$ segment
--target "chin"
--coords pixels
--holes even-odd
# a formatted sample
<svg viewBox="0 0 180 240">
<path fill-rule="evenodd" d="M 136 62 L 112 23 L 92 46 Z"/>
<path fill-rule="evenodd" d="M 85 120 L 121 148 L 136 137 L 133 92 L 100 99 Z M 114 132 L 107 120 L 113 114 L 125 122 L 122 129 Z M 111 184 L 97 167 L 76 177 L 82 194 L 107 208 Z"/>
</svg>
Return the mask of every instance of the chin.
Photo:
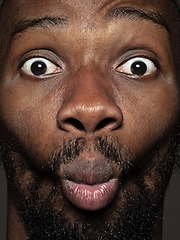
<svg viewBox="0 0 180 240">
<path fill-rule="evenodd" d="M 162 221 L 162 208 L 165 191 L 172 173 L 174 162 L 174 158 L 168 149 L 172 149 L 172 145 L 155 148 L 152 154 L 147 154 L 145 160 L 140 159 L 147 164 L 142 165 L 134 164 L 140 160 L 130 159 L 133 155 L 131 151 L 122 146 L 111 145 L 111 147 L 107 147 L 110 140 L 106 139 L 105 148 L 99 146 L 89 147 L 88 152 L 86 144 L 75 154 L 70 145 L 61 148 L 69 151 L 60 150 L 53 152 L 48 159 L 49 169 L 41 167 L 41 170 L 28 162 L 24 155 L 12 152 L 5 151 L 6 157 L 5 166 L 11 185 L 12 198 L 16 205 L 17 210 L 23 222 L 30 239 L 46 240 L 47 239 L 118 239 L 123 240 L 152 239 L 153 230 L 155 225 Z M 66 160 L 62 159 L 61 156 L 66 156 Z M 107 153 L 102 149 L 108 149 Z M 32 157 L 28 155 L 28 160 Z"/>
</svg>

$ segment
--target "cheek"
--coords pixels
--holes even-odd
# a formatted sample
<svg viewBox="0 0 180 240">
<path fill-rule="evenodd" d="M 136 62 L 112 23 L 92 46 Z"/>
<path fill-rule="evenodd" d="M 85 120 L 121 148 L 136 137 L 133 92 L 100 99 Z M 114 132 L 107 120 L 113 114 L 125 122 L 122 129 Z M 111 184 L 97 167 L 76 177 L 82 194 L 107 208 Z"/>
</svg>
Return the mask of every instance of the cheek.
<svg viewBox="0 0 180 240">
<path fill-rule="evenodd" d="M 125 102 L 125 96 L 120 103 L 123 114 L 123 124 L 121 130 L 119 131 L 119 135 L 124 145 L 131 149 L 135 156 L 134 157 L 138 156 L 140 154 L 145 153 L 150 149 L 151 149 L 161 142 L 166 140 L 177 134 L 177 130 L 179 121 L 179 94 L 176 88 L 171 88 L 168 83 L 158 87 L 152 88 L 152 87 L 141 89 L 141 91 L 134 89 L 128 96 Z"/>
<path fill-rule="evenodd" d="M 12 86 L 1 91 L 0 106 L 0 117 L 2 124 L 0 130 L 5 131 L 9 129 L 19 142 L 23 143 L 23 146 L 30 152 L 35 152 L 35 154 L 40 154 L 37 152 L 45 153 L 46 150 L 52 147 L 54 139 L 57 135 L 58 129 L 56 117 L 59 109 L 62 103 L 61 96 L 62 94 L 60 90 L 56 90 L 52 89 L 45 90 L 47 89 L 41 85 L 38 88 L 38 84 L 34 85 L 30 84 L 27 86 L 23 86 L 26 84 L 20 84 L 15 87 Z"/>
<path fill-rule="evenodd" d="M 13 87 L 4 89 L 5 91 L 1 90 L 0 109 L 0 116 L 6 128 L 9 128 L 19 141 L 22 142 L 27 151 L 37 158 L 40 157 L 45 160 L 53 150 L 62 143 L 64 137 L 67 137 L 67 132 L 62 131 L 57 124 L 57 114 L 59 110 L 63 105 L 63 87 L 54 85 L 51 89 L 47 88 L 42 84 L 27 83 L 19 84 L 13 90 Z M 167 83 L 168 84 L 144 84 L 134 85 L 131 88 L 124 85 L 124 89 L 117 88 L 117 94 L 116 104 L 120 107 L 123 114 L 123 121 L 122 126 L 111 134 L 118 137 L 120 143 L 132 151 L 134 159 L 138 157 L 150 150 L 163 139 L 169 136 L 169 133 L 173 131 L 178 120 L 179 108 L 179 95 L 177 91 Z"/>
</svg>

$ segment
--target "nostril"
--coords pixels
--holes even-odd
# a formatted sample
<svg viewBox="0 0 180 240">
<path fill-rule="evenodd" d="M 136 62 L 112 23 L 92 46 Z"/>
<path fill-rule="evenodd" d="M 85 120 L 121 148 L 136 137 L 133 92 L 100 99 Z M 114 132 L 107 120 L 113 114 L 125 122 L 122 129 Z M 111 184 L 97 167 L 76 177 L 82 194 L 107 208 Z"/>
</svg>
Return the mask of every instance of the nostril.
<svg viewBox="0 0 180 240">
<path fill-rule="evenodd" d="M 97 134 L 104 133 L 102 134 L 107 133 L 115 130 L 122 126 L 123 118 L 123 116 L 121 110 L 117 105 L 113 103 L 113 106 L 112 104 L 108 102 L 103 102 L 104 105 L 93 102 L 87 106 L 87 104 L 81 105 L 77 103 L 74 107 L 74 101 L 69 103 L 69 105 L 64 105 L 59 111 L 57 115 L 57 126 L 62 130 L 69 133 L 78 135 L 81 134 L 94 134 L 97 130 Z"/>
<path fill-rule="evenodd" d="M 84 131 L 85 130 L 83 124 L 78 120 L 74 118 L 69 118 L 64 121 L 67 125 L 71 125 L 75 127 L 77 129 Z"/>
<path fill-rule="evenodd" d="M 106 118 L 104 119 L 97 125 L 96 130 L 99 130 L 105 128 L 107 126 L 111 126 L 116 125 L 116 119 L 112 118 Z M 118 127 L 116 126 L 114 130 Z"/>
</svg>

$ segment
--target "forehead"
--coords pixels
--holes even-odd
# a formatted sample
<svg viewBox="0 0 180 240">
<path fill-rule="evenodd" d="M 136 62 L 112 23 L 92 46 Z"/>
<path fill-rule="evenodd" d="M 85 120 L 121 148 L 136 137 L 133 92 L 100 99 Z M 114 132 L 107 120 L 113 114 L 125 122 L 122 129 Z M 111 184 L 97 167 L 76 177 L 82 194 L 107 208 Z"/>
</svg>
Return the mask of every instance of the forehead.
<svg viewBox="0 0 180 240">
<path fill-rule="evenodd" d="M 45 15 L 56 15 L 69 18 L 75 20 L 80 19 L 84 21 L 84 22 L 94 20 L 99 17 L 103 17 L 112 9 L 120 7 L 129 7 L 147 10 L 148 11 L 152 11 L 156 13 L 160 13 L 162 15 L 166 18 L 168 18 L 169 8 L 168 4 L 172 0 L 158 0 L 160 1 L 154 0 L 52 0 L 38 0 L 40 1 L 34 0 L 9 0 L 6 9 L 10 9 L 9 12 L 13 16 L 13 20 L 24 19 L 32 17 L 42 17 Z"/>
<path fill-rule="evenodd" d="M 19 0 L 7 0 L 1 17 L 2 21 L 0 19 L 1 27 L 1 42 L 3 42 L 4 55 L 7 55 L 5 51 L 9 49 L 8 45 L 10 45 L 14 36 L 12 33 L 24 32 L 29 29 L 35 30 L 37 28 L 42 27 L 50 29 L 57 26 L 58 28 L 65 25 L 65 29 L 69 29 L 69 38 L 73 34 L 79 34 L 78 37 L 85 39 L 86 34 L 88 34 L 88 38 L 93 39 L 96 35 L 101 36 L 101 34 L 107 38 L 111 35 L 110 31 L 114 28 L 115 32 L 119 26 L 130 31 L 130 27 L 133 31 L 134 25 L 130 23 L 138 20 L 140 26 L 142 20 L 147 20 L 152 26 L 154 28 L 163 30 L 164 35 L 171 34 L 172 32 L 173 38 L 176 34 L 174 30 L 175 8 L 171 0 L 94 0 Z M 122 20 L 128 20 L 128 27 Z M 42 18 L 46 20 L 41 22 Z M 108 32 L 108 27 L 111 30 Z M 4 56 L 2 52 L 1 56 Z"/>
<path fill-rule="evenodd" d="M 79 33 L 83 36 L 85 31 L 89 29 L 96 29 L 95 31 L 99 33 L 108 28 L 108 24 L 118 20 L 118 24 L 120 23 L 119 19 L 129 18 L 139 20 L 145 19 L 152 20 L 151 23 L 157 23 L 162 26 L 165 26 L 165 30 L 174 30 L 173 21 L 174 23 L 174 10 L 172 0 L 102 0 L 35 0 L 7 0 L 4 10 L 4 14 L 1 15 L 2 20 L 1 22 L 3 30 L 1 34 L 1 41 L 8 41 L 3 39 L 12 39 L 12 33 L 16 31 L 20 25 L 20 31 L 24 27 L 22 23 L 25 22 L 50 17 L 63 19 L 63 23 L 68 23 L 69 29 L 78 29 Z M 122 8 L 131 8 L 143 12 L 140 15 L 138 12 L 132 11 L 122 13 Z M 107 30 L 102 34 L 106 34 Z M 113 18 L 109 17 L 113 15 Z"/>
<path fill-rule="evenodd" d="M 21 32 L 24 22 L 30 22 L 49 17 L 61 19 L 64 20 L 60 23 L 69 23 L 67 25 L 72 27 L 74 24 L 74 27 L 82 30 L 81 32 L 88 29 L 95 29 L 95 28 L 99 30 L 107 28 L 107 23 L 112 22 L 117 19 L 122 19 L 127 18 L 139 20 L 144 20 L 142 19 L 150 20 L 151 23 L 159 24 L 159 26 L 163 27 L 167 30 L 174 28 L 172 24 L 172 18 L 173 14 L 170 12 L 174 10 L 172 6 L 173 5 L 171 0 L 101 0 L 30 0 L 8 0 L 5 6 L 4 14 L 0 17 L 4 20 L 1 21 L 6 37 L 8 34 L 12 35 L 13 32 L 19 31 L 19 26 Z M 4 23 L 6 24 L 6 28 L 4 27 Z M 48 23 L 48 27 L 50 26 Z M 56 24 L 57 22 L 53 23 Z"/>
</svg>

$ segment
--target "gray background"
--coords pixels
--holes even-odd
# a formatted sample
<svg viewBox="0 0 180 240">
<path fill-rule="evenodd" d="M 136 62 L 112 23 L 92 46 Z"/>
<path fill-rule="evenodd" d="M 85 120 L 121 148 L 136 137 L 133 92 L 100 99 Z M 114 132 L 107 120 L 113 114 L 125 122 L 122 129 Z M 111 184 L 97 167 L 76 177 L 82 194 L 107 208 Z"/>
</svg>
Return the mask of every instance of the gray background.
<svg viewBox="0 0 180 240">
<path fill-rule="evenodd" d="M 167 191 L 165 202 L 164 224 L 163 236 L 163 240 L 180 240 L 180 174 L 176 173 L 174 177 L 172 179 L 170 183 L 169 187 Z M 6 185 L 6 180 L 4 171 L 2 167 L 0 165 L 0 240 L 5 240 L 6 222 L 6 200 L 7 196 Z M 179 4 L 180 4 L 180 0 L 177 0 Z M 2 0 L 0 0 L 1 4 Z"/>
</svg>

